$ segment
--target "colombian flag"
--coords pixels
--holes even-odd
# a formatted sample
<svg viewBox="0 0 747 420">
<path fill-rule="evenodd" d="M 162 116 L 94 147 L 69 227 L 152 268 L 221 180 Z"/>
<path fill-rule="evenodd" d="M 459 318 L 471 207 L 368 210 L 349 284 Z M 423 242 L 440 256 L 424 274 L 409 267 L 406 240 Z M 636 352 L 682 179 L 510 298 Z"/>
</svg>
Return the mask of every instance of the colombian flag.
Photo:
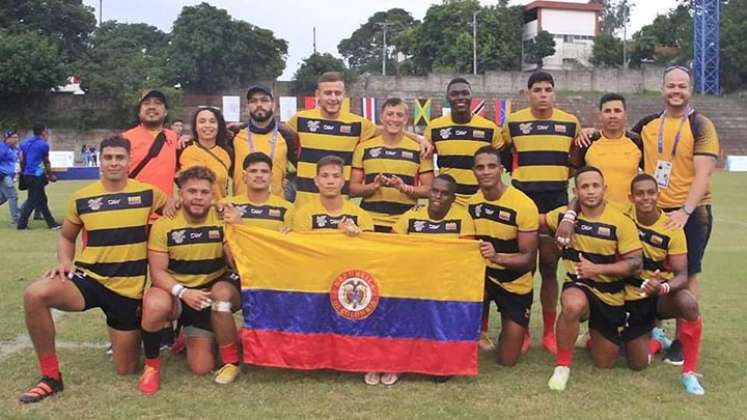
<svg viewBox="0 0 747 420">
<path fill-rule="evenodd" d="M 332 369 L 355 372 L 410 372 L 434 375 L 474 375 L 478 374 L 477 353 L 483 295 L 485 266 L 476 241 L 422 238 L 388 234 L 367 233 L 351 238 L 338 231 L 285 234 L 247 226 L 227 225 L 226 236 L 241 276 L 244 323 L 242 337 L 244 361 L 255 365 L 301 369 Z"/>
</svg>

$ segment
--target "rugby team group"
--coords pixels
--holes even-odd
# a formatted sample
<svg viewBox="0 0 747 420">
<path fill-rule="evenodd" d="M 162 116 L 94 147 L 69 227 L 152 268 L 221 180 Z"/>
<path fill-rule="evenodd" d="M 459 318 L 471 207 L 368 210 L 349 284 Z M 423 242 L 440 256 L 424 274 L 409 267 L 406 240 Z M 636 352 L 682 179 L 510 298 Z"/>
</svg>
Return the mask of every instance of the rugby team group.
<svg viewBox="0 0 747 420">
<path fill-rule="evenodd" d="M 580 324 L 588 321 L 588 349 L 597 368 L 613 368 L 622 352 L 631 370 L 646 369 L 655 353 L 664 352 L 664 362 L 682 366 L 681 383 L 688 394 L 703 395 L 696 370 L 703 322 L 698 307 L 698 276 L 712 226 L 710 181 L 720 150 L 713 123 L 691 106 L 691 73 L 684 67 L 669 67 L 662 76 L 663 110 L 627 129 L 625 97 L 606 93 L 599 101 L 598 128 L 582 128 L 576 117 L 555 107 L 555 81 L 550 73 L 538 70 L 529 76 L 526 91 L 529 107 L 510 114 L 502 128 L 469 110 L 473 91 L 467 79 L 455 78 L 445 88 L 451 113 L 431 120 L 421 136 L 406 130 L 410 114 L 402 98 L 386 98 L 380 112 L 380 125 L 341 109 L 346 91 L 338 73 L 324 73 L 317 82 L 317 108 L 301 111 L 282 124 L 275 116 L 276 102 L 271 87 L 258 83 L 247 90 L 248 123 L 228 126 L 218 108 L 199 107 L 191 120 L 192 135 L 180 135 L 166 127 L 168 100 L 158 89 L 144 92 L 137 107 L 138 126 L 99 143 L 101 178 L 71 195 L 57 245 L 58 265 L 24 291 L 25 321 L 37 355 L 42 379 L 19 397 L 22 403 L 35 403 L 64 390 L 55 347 L 55 326 L 50 310 L 77 311 L 100 308 L 106 316 L 115 370 L 121 375 L 138 372 L 141 347 L 146 361 L 138 389 L 147 396 L 160 390 L 162 333 L 174 322 L 183 327 L 172 350 L 186 347 L 187 364 L 196 375 L 210 374 L 216 365 L 214 345 L 220 358 L 214 381 L 225 386 L 240 374 L 239 342 L 233 313 L 241 307 L 240 285 L 231 251 L 224 239 L 224 224 L 244 224 L 283 232 L 339 229 L 351 236 L 372 232 L 477 240 L 486 263 L 484 304 L 479 349 L 496 352 L 499 364 L 513 367 L 532 346 L 529 328 L 535 270 L 541 274 L 542 347 L 557 359 L 547 386 L 559 392 L 567 387 Z M 365 383 L 394 385 L 402 372 L 368 372 Z M 497 344 L 492 341 L 488 325 L 490 303 L 494 301 L 501 319 Z M 676 338 L 671 341 L 660 326 L 660 320 L 676 318 Z M 567 270 L 560 288 L 555 274 L 560 258 Z M 84 247 L 76 254 L 78 235 Z M 510 173 L 510 184 L 503 181 L 505 171 Z"/>
</svg>

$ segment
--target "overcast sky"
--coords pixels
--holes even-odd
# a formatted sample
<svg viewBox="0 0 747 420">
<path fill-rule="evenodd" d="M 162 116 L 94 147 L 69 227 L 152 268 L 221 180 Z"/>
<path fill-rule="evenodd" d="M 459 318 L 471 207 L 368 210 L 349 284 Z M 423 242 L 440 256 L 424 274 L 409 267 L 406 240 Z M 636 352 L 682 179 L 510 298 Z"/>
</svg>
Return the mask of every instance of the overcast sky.
<svg viewBox="0 0 747 420">
<path fill-rule="evenodd" d="M 316 27 L 317 51 L 321 53 L 328 52 L 338 56 L 337 45 L 376 12 L 398 7 L 406 9 L 417 19 L 422 19 L 430 5 L 439 1 L 435 0 L 286 0 L 102 0 L 103 4 L 103 19 L 129 23 L 143 22 L 157 27 L 166 32 L 170 32 L 173 23 L 184 5 L 194 5 L 205 1 L 219 8 L 226 9 L 233 18 L 247 21 L 255 25 L 272 30 L 275 36 L 286 40 L 289 44 L 286 68 L 280 79 L 290 80 L 301 61 L 313 52 L 313 27 Z M 634 7 L 631 13 L 631 22 L 628 33 L 631 34 L 652 21 L 657 14 L 662 14 L 676 5 L 677 0 L 633 0 Z M 99 0 L 84 0 L 84 4 L 95 7 L 98 20 Z M 511 0 L 511 4 L 527 4 L 528 0 Z M 491 4 L 495 2 L 481 0 L 481 4 Z"/>
</svg>

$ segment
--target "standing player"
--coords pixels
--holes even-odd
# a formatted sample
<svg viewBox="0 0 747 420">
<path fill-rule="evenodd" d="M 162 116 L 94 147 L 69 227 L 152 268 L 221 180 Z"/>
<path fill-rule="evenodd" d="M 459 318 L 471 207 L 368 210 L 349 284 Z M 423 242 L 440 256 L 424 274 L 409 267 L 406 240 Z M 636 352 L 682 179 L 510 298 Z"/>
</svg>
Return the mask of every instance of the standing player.
<svg viewBox="0 0 747 420">
<path fill-rule="evenodd" d="M 376 232 L 390 232 L 394 223 L 399 216 L 416 204 L 417 198 L 427 197 L 433 178 L 433 165 L 431 159 L 422 159 L 420 155 L 420 147 L 418 143 L 404 135 L 404 127 L 408 119 L 407 106 L 400 98 L 389 98 L 383 103 L 381 119 L 383 126 L 381 135 L 363 143 L 358 144 L 353 155 L 350 189 L 351 196 L 362 196 L 361 208 L 370 213 L 374 220 Z"/>
<path fill-rule="evenodd" d="M 634 178 L 631 184 L 630 200 L 635 204 L 635 218 L 643 248 L 643 271 L 640 278 L 625 286 L 625 307 L 628 315 L 623 337 L 626 344 L 626 353 L 629 368 L 640 371 L 649 365 L 649 342 L 656 344 L 659 342 L 649 338 L 656 319 L 681 318 L 680 339 L 683 345 L 684 361 L 681 381 L 687 393 L 695 395 L 703 395 L 704 391 L 697 378 L 697 365 L 702 327 L 702 323 L 696 297 L 687 287 L 687 252 L 685 235 L 682 228 L 670 228 L 666 226 L 667 216 L 657 208 L 658 189 L 656 179 L 647 174 L 640 174 Z"/>
<path fill-rule="evenodd" d="M 139 310 L 147 273 L 146 246 L 147 227 L 150 214 L 165 205 L 166 198 L 158 188 L 128 178 L 128 166 L 130 162 L 130 143 L 123 138 L 115 137 L 102 141 L 100 147 L 102 176 L 100 180 L 76 192 L 71 196 L 57 247 L 58 265 L 39 280 L 30 285 L 24 293 L 24 304 L 27 328 L 38 357 L 42 378 L 37 385 L 20 396 L 20 403 L 32 403 L 40 401 L 63 390 L 63 383 L 55 349 L 55 328 L 51 308 L 72 312 L 85 311 L 92 308 L 101 308 L 105 315 L 113 350 L 112 357 L 116 372 L 121 375 L 135 373 L 139 356 L 140 342 Z M 76 239 L 83 230 L 83 249 L 74 261 Z"/>
<path fill-rule="evenodd" d="M 512 152 L 512 185 L 522 191 L 534 201 L 541 215 L 551 210 L 568 204 L 569 152 L 573 140 L 580 131 L 580 126 L 576 117 L 554 107 L 555 96 L 553 76 L 546 72 L 538 70 L 530 76 L 527 82 L 529 107 L 510 114 L 502 130 L 503 140 Z M 539 256 L 539 267 L 542 280 L 540 294 L 543 312 L 543 333 L 542 346 L 551 353 L 555 353 L 557 349 L 554 330 L 558 297 L 557 268 L 559 254 L 553 238 L 540 234 Z"/>
<path fill-rule="evenodd" d="M 551 390 L 564 391 L 569 378 L 573 351 L 577 337 L 580 323 L 588 320 L 591 339 L 590 350 L 595 366 L 606 369 L 613 368 L 619 352 L 620 334 L 625 322 L 624 289 L 626 278 L 639 274 L 642 266 L 641 246 L 635 224 L 628 217 L 605 201 L 605 183 L 601 171 L 593 167 L 583 167 L 576 172 L 574 192 L 581 210 L 577 216 L 574 235 L 568 247 L 563 250 L 563 258 L 566 271 L 566 278 L 561 296 L 561 313 L 557 322 L 557 343 L 556 366 L 548 385 Z M 555 231 L 561 219 L 573 211 L 562 207 L 540 217 L 541 229 Z"/>
<path fill-rule="evenodd" d="M 457 182 L 457 204 L 465 206 L 470 196 L 478 191 L 478 183 L 473 172 L 473 168 L 475 152 L 482 146 L 491 145 L 498 149 L 502 148 L 504 144 L 497 126 L 492 122 L 478 115 L 472 115 L 470 107 L 472 96 L 472 90 L 468 81 L 462 78 L 456 78 L 451 80 L 447 86 L 446 96 L 451 108 L 451 113 L 432 120 L 425 129 L 424 135 L 426 140 L 433 143 L 437 154 L 439 173 L 451 175 Z"/>
<path fill-rule="evenodd" d="M 230 282 L 235 280 L 229 277 L 223 249 L 223 226 L 212 206 L 215 174 L 206 167 L 194 166 L 180 172 L 177 181 L 182 206 L 174 218 L 161 218 L 153 224 L 148 241 L 148 258 L 153 285 L 145 294 L 143 301 L 142 332 L 145 355 L 145 369 L 139 381 L 139 390 L 145 395 L 155 394 L 160 388 L 160 331 L 165 322 L 179 320 L 184 324 L 188 365 L 194 374 L 203 375 L 210 373 L 214 366 L 212 329 L 210 308 L 213 304 L 209 290 L 216 282 Z"/>
<path fill-rule="evenodd" d="M 698 276 L 702 268 L 702 261 L 712 229 L 712 222 L 710 182 L 719 154 L 719 140 L 713 123 L 701 113 L 694 110 L 690 102 L 693 86 L 689 70 L 680 66 L 665 68 L 663 84 L 663 94 L 665 101 L 665 109 L 662 113 L 650 115 L 641 120 L 632 130 L 642 136 L 644 152 L 644 172 L 655 177 L 659 186 L 658 206 L 670 215 L 666 227 L 684 228 L 687 241 L 688 257 L 688 288 L 697 296 L 699 291 Z M 682 343 L 675 339 L 665 357 L 665 362 L 677 365 L 683 364 Z"/>
<path fill-rule="evenodd" d="M 321 158 L 315 166 L 317 175 L 314 179 L 315 187 L 319 192 L 318 197 L 297 209 L 293 222 L 292 230 L 300 232 L 324 229 L 341 229 L 351 235 L 356 235 L 362 231 L 374 231 L 373 221 L 370 215 L 361 208 L 345 199 L 342 192 L 345 181 L 344 174 L 345 162 L 337 156 L 332 155 Z"/>
<path fill-rule="evenodd" d="M 204 107 L 197 110 L 192 119 L 193 143 L 183 150 L 179 158 L 180 171 L 195 166 L 203 166 L 208 168 L 215 174 L 216 178 L 214 185 L 215 192 L 214 196 L 216 200 L 226 197 L 228 189 L 228 181 L 231 175 L 232 151 L 228 145 L 229 135 L 222 112 L 216 108 L 210 107 Z"/>
<path fill-rule="evenodd" d="M 505 366 L 514 366 L 522 352 L 522 342 L 528 327 L 532 301 L 532 280 L 537 258 L 539 217 L 537 208 L 526 195 L 514 187 L 501 183 L 502 168 L 499 151 L 490 145 L 479 148 L 474 157 L 474 173 L 481 189 L 468 200 L 469 212 L 475 223 L 476 237 L 481 240 L 480 249 L 487 262 L 485 281 L 487 308 L 491 299 L 494 301 L 501 315 L 501 332 L 498 345 L 498 362 Z"/>
</svg>

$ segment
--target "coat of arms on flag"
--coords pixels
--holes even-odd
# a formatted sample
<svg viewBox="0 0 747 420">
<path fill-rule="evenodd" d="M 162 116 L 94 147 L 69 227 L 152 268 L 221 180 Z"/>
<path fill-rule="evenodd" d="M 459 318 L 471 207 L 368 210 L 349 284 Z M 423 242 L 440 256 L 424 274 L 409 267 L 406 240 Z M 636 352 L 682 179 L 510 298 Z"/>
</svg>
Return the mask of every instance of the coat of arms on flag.
<svg viewBox="0 0 747 420">
<path fill-rule="evenodd" d="M 431 107 L 432 101 L 430 98 L 426 99 L 421 99 L 419 98 L 415 100 L 413 111 L 413 126 L 426 126 L 430 122 L 431 118 Z"/>
<path fill-rule="evenodd" d="M 474 98 L 472 99 L 471 100 L 470 107 L 472 115 L 479 115 L 484 117 L 485 113 L 485 100 L 481 98 Z"/>
<path fill-rule="evenodd" d="M 361 116 L 375 123 L 377 122 L 378 114 L 378 102 L 376 97 L 360 97 L 361 105 Z"/>
</svg>

